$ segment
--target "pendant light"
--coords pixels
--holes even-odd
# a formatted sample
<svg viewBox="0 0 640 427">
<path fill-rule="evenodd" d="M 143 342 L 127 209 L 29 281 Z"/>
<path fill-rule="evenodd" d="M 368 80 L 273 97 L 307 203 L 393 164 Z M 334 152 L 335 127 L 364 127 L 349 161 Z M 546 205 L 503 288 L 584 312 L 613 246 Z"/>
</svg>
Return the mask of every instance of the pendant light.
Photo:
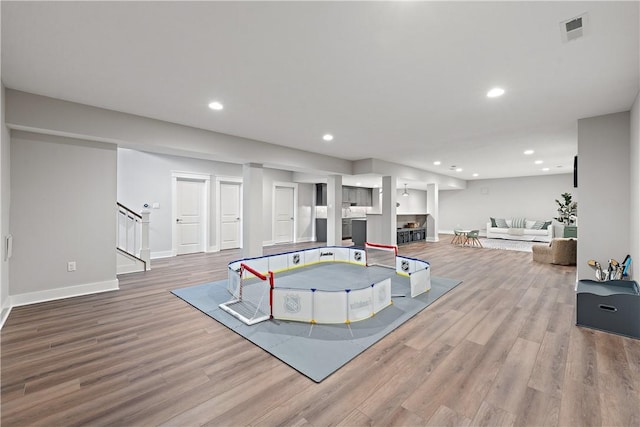
<svg viewBox="0 0 640 427">
<path fill-rule="evenodd" d="M 404 184 L 404 193 L 403 191 L 402 196 L 406 197 L 410 195 L 409 194 L 407 190 L 407 184 Z"/>
</svg>

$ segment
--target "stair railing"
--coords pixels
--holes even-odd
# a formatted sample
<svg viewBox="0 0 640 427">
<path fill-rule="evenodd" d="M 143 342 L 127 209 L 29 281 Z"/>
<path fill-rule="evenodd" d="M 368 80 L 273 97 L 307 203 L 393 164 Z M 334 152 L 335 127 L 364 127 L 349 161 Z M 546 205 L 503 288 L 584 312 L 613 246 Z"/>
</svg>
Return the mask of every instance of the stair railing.
<svg viewBox="0 0 640 427">
<path fill-rule="evenodd" d="M 138 214 L 131 209 L 118 202 L 117 205 L 118 212 L 117 217 L 117 249 L 125 253 L 142 261 L 145 265 L 145 271 L 150 269 L 149 227 L 149 220 L 150 212 L 145 209 Z"/>
</svg>

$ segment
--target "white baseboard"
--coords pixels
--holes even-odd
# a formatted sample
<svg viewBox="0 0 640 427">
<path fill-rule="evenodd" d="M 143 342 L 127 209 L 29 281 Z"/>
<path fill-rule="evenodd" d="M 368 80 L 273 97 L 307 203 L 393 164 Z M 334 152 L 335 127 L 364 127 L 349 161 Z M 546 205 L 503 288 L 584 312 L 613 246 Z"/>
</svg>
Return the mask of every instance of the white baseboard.
<svg viewBox="0 0 640 427">
<path fill-rule="evenodd" d="M 169 258 L 177 255 L 171 250 L 167 251 L 163 251 L 153 252 L 150 255 L 151 259 Z"/>
<path fill-rule="evenodd" d="M 10 296 L 11 306 L 14 307 L 67 298 L 84 295 L 111 291 L 119 289 L 119 283 L 118 279 L 91 283 L 41 291 L 32 292 Z"/>
<path fill-rule="evenodd" d="M 215 246 L 209 246 L 205 251 L 206 253 L 219 252 L 220 250 L 218 246 L 217 245 Z"/>
<path fill-rule="evenodd" d="M 272 240 L 268 240 L 270 241 L 263 241 L 262 247 L 266 246 L 271 246 L 275 245 L 274 241 Z"/>
<path fill-rule="evenodd" d="M 117 269 L 117 275 L 126 274 L 145 271 L 145 267 L 141 265 L 128 265 L 124 266 L 118 266 Z M 150 270 L 150 266 L 147 265 L 147 270 Z"/>
<path fill-rule="evenodd" d="M 10 306 L 6 307 L 2 307 L 0 318 L 0 328 L 1 330 L 5 322 L 8 318 L 12 308 L 13 307 Z"/>
<path fill-rule="evenodd" d="M 427 242 L 436 243 L 434 242 L 438 242 L 441 240 L 437 237 L 426 237 L 425 240 Z"/>
<path fill-rule="evenodd" d="M 316 241 L 315 237 L 301 237 L 296 240 L 296 243 L 303 243 L 310 242 L 314 242 Z"/>
</svg>

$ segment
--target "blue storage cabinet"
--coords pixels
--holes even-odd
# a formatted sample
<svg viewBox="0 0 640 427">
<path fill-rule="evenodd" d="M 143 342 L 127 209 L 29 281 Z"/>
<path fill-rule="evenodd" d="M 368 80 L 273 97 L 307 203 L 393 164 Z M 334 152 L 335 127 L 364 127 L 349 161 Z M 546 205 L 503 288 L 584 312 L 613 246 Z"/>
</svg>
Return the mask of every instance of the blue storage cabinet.
<svg viewBox="0 0 640 427">
<path fill-rule="evenodd" d="M 579 280 L 577 288 L 577 300 L 576 304 L 577 316 L 576 325 L 583 326 L 640 339 L 640 291 L 637 282 L 625 280 L 614 280 L 602 282 L 591 280 Z"/>
</svg>

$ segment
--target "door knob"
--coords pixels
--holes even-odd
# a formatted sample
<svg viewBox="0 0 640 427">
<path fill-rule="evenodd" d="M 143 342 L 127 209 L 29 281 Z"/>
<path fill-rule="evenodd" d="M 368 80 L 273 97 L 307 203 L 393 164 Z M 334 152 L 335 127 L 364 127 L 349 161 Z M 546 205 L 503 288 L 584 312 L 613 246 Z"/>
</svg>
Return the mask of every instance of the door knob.
<svg viewBox="0 0 640 427">
<path fill-rule="evenodd" d="M 182 220 L 183 219 L 177 218 L 176 221 L 178 223 L 180 223 Z"/>
</svg>

